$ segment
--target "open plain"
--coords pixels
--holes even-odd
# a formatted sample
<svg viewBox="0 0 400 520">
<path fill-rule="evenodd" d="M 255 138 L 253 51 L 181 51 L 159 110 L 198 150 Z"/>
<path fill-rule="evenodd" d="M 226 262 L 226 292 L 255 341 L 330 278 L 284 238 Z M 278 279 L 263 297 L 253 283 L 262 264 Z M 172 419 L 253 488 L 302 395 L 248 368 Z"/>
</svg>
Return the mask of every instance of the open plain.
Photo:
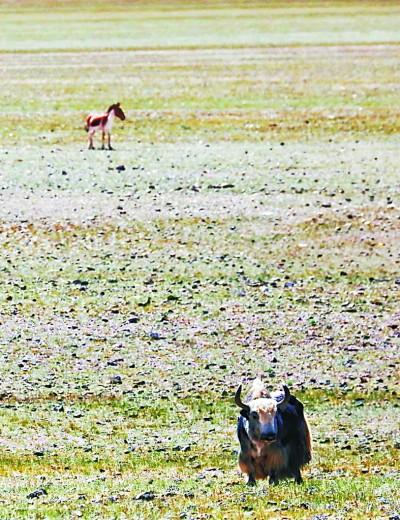
<svg viewBox="0 0 400 520">
<path fill-rule="evenodd" d="M 398 2 L 136 2 L 42 2 L 24 1 L 0 2 L 0 284 L 0 519 L 277 519 L 352 520 L 400 518 L 399 488 L 400 200 L 399 139 L 400 123 L 400 6 Z M 235 388 L 260 373 L 274 388 L 284 381 L 305 404 L 314 439 L 314 460 L 304 472 L 305 483 L 246 488 L 237 468 Z M 128 120 L 114 123 L 114 152 L 86 150 L 85 115 L 120 101 Z"/>
</svg>

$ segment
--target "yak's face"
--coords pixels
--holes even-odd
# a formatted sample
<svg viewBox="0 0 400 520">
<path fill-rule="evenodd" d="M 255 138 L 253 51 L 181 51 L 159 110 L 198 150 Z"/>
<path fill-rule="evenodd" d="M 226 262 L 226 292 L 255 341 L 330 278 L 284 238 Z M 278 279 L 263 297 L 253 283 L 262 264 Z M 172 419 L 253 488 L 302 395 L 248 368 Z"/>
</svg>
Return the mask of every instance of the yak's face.
<svg viewBox="0 0 400 520">
<path fill-rule="evenodd" d="M 258 398 L 247 403 L 249 409 L 241 410 L 241 415 L 247 420 L 246 429 L 250 438 L 256 441 L 275 442 L 278 434 L 278 422 L 277 417 L 278 409 L 276 400 L 269 398 Z"/>
<path fill-rule="evenodd" d="M 245 428 L 250 438 L 255 441 L 262 441 L 268 443 L 275 442 L 278 438 L 279 430 L 282 426 L 282 417 L 281 412 L 284 412 L 290 400 L 290 392 L 287 386 L 283 385 L 282 391 L 269 393 L 260 379 L 257 378 L 253 383 L 252 394 L 252 399 L 245 404 L 241 399 L 241 395 L 242 385 L 239 386 L 235 395 L 235 402 L 241 409 L 240 413 L 245 419 Z"/>
</svg>

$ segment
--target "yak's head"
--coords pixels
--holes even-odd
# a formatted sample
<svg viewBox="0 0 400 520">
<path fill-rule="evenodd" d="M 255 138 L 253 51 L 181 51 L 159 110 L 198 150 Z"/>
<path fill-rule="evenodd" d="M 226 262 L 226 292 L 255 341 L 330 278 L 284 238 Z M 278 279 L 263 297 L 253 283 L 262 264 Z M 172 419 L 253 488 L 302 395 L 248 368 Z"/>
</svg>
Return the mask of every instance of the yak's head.
<svg viewBox="0 0 400 520">
<path fill-rule="evenodd" d="M 279 411 L 284 411 L 290 399 L 290 392 L 287 386 L 283 385 L 283 391 L 274 392 L 271 394 L 265 389 L 263 384 L 258 378 L 253 384 L 252 399 L 246 403 L 242 403 L 241 396 L 242 385 L 239 386 L 236 392 L 235 399 L 236 404 L 241 408 L 240 414 L 246 419 L 245 428 L 250 438 L 255 441 L 263 441 L 267 443 L 276 442 L 278 435 Z"/>
</svg>

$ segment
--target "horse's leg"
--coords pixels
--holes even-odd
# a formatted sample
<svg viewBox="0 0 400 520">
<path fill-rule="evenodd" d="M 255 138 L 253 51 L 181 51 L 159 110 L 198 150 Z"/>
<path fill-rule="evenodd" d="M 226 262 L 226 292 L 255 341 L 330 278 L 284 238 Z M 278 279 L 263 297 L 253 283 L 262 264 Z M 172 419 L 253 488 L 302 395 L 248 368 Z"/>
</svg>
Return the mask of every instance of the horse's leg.
<svg viewBox="0 0 400 520">
<path fill-rule="evenodd" d="M 93 137 L 95 132 L 93 131 L 89 131 L 88 136 L 89 141 L 89 145 L 88 149 L 90 150 L 94 149 L 93 141 Z"/>
<path fill-rule="evenodd" d="M 109 132 L 107 133 L 108 139 L 108 148 L 109 150 L 113 150 L 112 146 L 111 145 L 111 133 Z"/>
<path fill-rule="evenodd" d="M 101 149 L 104 150 L 105 148 L 105 131 L 102 131 L 102 145 Z"/>
</svg>

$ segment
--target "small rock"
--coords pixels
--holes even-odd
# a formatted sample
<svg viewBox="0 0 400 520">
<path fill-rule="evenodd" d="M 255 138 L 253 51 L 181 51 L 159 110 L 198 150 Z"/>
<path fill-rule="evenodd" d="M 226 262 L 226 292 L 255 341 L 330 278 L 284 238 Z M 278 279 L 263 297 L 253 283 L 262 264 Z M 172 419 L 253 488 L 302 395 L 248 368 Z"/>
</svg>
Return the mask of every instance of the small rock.
<svg viewBox="0 0 400 520">
<path fill-rule="evenodd" d="M 152 331 L 149 333 L 149 337 L 154 340 L 158 340 L 162 339 L 162 337 L 158 332 Z"/>
<path fill-rule="evenodd" d="M 171 294 L 169 296 L 168 294 L 167 301 L 179 301 L 179 297 L 175 295 Z"/>
<path fill-rule="evenodd" d="M 115 169 L 119 172 L 127 170 L 126 169 L 124 165 L 118 165 L 118 167 L 117 165 Z"/>
<path fill-rule="evenodd" d="M 172 488 L 172 489 L 167 489 L 163 496 L 165 497 L 169 497 L 176 496 L 179 494 L 177 489 Z"/>
<path fill-rule="evenodd" d="M 149 297 L 147 297 L 147 299 L 141 302 L 138 302 L 137 305 L 141 307 L 147 307 L 151 302 L 151 298 Z"/>
<path fill-rule="evenodd" d="M 28 494 L 27 497 L 29 499 L 38 498 L 38 497 L 47 495 L 47 491 L 43 488 L 40 488 Z"/>
<path fill-rule="evenodd" d="M 85 280 L 84 280 L 77 279 L 72 281 L 72 284 L 75 285 L 86 286 L 84 287 L 88 286 L 89 282 Z"/>
<path fill-rule="evenodd" d="M 117 384 L 122 384 L 122 379 L 120 375 L 115 375 L 110 378 L 110 384 L 116 385 Z"/>
<path fill-rule="evenodd" d="M 154 499 L 155 498 L 155 494 L 154 493 L 150 491 L 146 491 L 137 495 L 135 498 L 135 500 L 139 500 L 150 501 Z"/>
<path fill-rule="evenodd" d="M 189 445 L 181 446 L 177 445 L 172 448 L 173 451 L 176 451 L 187 452 L 191 450 L 191 447 Z"/>
</svg>

